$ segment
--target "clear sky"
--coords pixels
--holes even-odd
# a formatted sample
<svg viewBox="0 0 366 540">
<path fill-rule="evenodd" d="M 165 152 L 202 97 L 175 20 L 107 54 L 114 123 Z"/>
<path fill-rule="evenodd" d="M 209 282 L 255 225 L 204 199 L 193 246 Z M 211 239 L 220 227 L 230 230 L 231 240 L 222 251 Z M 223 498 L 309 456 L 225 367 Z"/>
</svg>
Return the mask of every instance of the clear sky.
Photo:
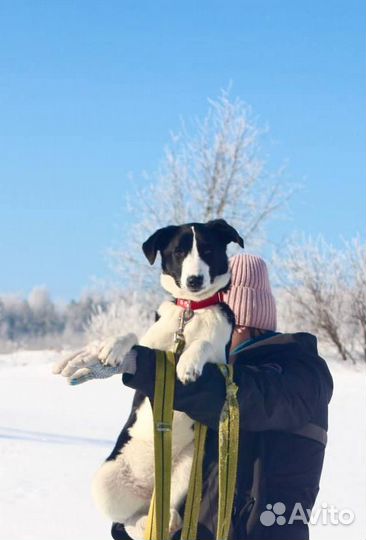
<svg viewBox="0 0 366 540">
<path fill-rule="evenodd" d="M 142 184 L 141 170 L 154 170 L 159 163 L 171 130 L 178 130 L 181 116 L 187 119 L 206 114 L 208 97 L 216 97 L 232 80 L 232 95 L 246 100 L 261 123 L 270 127 L 270 159 L 275 163 L 288 162 L 288 175 L 306 186 L 292 203 L 293 220 L 271 228 L 272 238 L 294 229 L 322 235 L 337 244 L 341 235 L 348 238 L 364 228 L 365 179 L 364 42 L 364 0 L 346 0 L 296 2 L 292 0 L 160 1 L 29 1 L 5 0 L 0 6 L 0 292 L 28 292 L 35 285 L 46 284 L 55 298 L 77 297 L 93 275 L 103 278 L 109 274 L 106 251 L 128 227 L 122 209 L 131 171 Z"/>
</svg>

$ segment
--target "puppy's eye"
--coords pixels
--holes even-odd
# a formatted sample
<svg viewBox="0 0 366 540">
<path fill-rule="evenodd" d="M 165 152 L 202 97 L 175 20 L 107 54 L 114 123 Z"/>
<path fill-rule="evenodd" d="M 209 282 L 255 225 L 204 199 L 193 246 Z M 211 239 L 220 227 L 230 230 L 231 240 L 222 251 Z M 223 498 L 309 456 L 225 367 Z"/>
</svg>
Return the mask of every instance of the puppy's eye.
<svg viewBox="0 0 366 540">
<path fill-rule="evenodd" d="M 184 255 L 184 251 L 180 248 L 176 248 L 174 251 L 175 255 L 179 256 L 183 256 Z"/>
<path fill-rule="evenodd" d="M 212 248 L 206 248 L 203 250 L 203 254 L 206 255 L 211 255 L 213 251 Z"/>
</svg>

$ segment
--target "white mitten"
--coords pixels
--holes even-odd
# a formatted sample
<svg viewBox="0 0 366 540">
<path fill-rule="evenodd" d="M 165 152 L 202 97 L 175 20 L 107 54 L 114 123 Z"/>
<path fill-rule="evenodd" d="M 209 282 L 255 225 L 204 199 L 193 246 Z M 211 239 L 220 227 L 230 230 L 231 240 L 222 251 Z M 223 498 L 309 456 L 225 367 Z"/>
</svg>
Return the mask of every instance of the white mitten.
<svg viewBox="0 0 366 540">
<path fill-rule="evenodd" d="M 113 375 L 126 372 L 134 374 L 136 369 L 136 352 L 130 348 L 137 343 L 137 337 L 133 334 L 129 334 L 120 338 L 113 338 L 107 341 L 101 342 L 93 342 L 80 351 L 71 355 L 56 363 L 53 369 L 53 373 L 67 377 L 69 384 L 74 385 L 80 384 L 89 380 L 107 378 Z"/>
</svg>

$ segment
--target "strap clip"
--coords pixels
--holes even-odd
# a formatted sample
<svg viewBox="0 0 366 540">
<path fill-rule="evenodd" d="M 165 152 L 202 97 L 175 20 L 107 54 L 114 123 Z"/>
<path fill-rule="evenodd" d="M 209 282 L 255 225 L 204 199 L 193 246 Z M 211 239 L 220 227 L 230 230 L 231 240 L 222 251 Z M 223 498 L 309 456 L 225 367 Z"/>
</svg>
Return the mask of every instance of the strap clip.
<svg viewBox="0 0 366 540">
<path fill-rule="evenodd" d="M 159 432 L 168 432 L 172 430 L 172 427 L 170 423 L 162 422 L 157 422 L 156 425 L 156 430 Z"/>
</svg>

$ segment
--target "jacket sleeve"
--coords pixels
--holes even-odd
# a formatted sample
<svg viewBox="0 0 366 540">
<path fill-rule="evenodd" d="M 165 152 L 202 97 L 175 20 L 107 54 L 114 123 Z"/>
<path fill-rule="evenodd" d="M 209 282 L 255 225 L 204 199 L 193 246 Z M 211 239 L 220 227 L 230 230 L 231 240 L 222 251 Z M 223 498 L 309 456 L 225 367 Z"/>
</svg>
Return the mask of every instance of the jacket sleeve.
<svg viewBox="0 0 366 540">
<path fill-rule="evenodd" d="M 234 366 L 234 379 L 238 387 L 238 399 L 240 411 L 240 423 L 242 429 L 253 431 L 276 430 L 294 430 L 301 427 L 311 420 L 323 392 L 322 372 L 320 358 L 301 359 L 301 355 L 296 355 L 288 360 L 256 366 L 251 366 L 238 362 Z M 226 397 L 225 381 L 216 364 L 206 363 L 202 374 L 195 382 L 184 385 L 177 380 L 175 390 L 174 409 L 185 412 L 193 419 L 207 425 L 212 429 L 218 429 L 220 413 Z M 141 346 L 135 346 L 137 353 L 137 367 L 135 375 L 123 374 L 123 383 L 141 391 L 153 401 L 155 374 L 155 351 Z"/>
</svg>

